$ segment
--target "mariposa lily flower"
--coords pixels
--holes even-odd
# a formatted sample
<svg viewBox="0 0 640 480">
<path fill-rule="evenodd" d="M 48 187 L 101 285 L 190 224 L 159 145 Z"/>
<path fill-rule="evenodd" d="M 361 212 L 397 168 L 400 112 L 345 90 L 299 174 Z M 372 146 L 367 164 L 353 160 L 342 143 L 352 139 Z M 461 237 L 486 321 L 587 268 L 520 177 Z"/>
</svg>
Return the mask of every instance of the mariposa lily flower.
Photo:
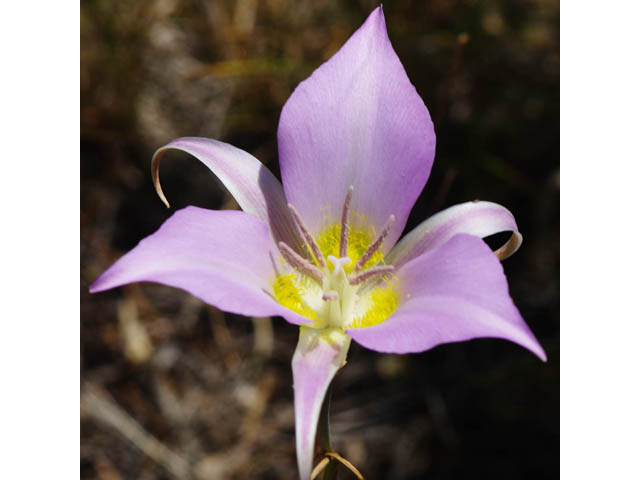
<svg viewBox="0 0 640 480">
<path fill-rule="evenodd" d="M 99 277 L 90 288 L 95 293 L 133 282 L 149 281 L 177 287 L 225 311 L 250 316 L 279 316 L 300 327 L 299 342 L 292 360 L 298 465 L 302 480 L 310 477 L 318 418 L 323 399 L 334 374 L 344 363 L 351 340 L 379 352 L 397 353 L 422 352 L 440 344 L 482 337 L 498 337 L 520 344 L 545 361 L 545 353 L 513 304 L 500 261 L 517 251 L 522 239 L 512 214 L 502 206 L 481 200 L 450 207 L 423 222 L 397 243 L 412 207 L 427 181 L 434 159 L 435 136 L 429 112 L 408 78 L 388 39 L 382 8 L 377 8 L 337 53 L 297 87 L 281 111 L 278 138 L 282 185 L 264 165 L 250 154 L 223 142 L 201 138 L 180 138 L 157 150 L 152 160 L 152 174 L 159 197 L 168 205 L 159 183 L 159 160 L 167 150 L 182 150 L 202 161 L 225 185 L 244 211 L 212 211 L 191 206 L 176 212 L 155 233 L 146 238 Z M 512 232 L 511 239 L 494 253 L 481 238 L 504 230 Z"/>
</svg>

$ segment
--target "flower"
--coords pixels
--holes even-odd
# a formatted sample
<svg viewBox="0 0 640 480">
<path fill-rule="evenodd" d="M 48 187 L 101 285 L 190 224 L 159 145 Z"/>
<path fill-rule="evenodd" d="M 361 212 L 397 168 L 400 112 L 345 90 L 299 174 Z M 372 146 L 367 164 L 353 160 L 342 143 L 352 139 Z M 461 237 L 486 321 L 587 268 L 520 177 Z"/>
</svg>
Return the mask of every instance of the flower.
<svg viewBox="0 0 640 480">
<path fill-rule="evenodd" d="M 136 281 L 150 281 L 180 288 L 223 310 L 250 316 L 281 316 L 300 327 L 299 342 L 292 360 L 298 465 L 301 478 L 309 479 L 320 407 L 331 380 L 345 360 L 351 340 L 376 351 L 394 353 L 422 352 L 440 344 L 482 337 L 500 337 L 521 345 L 545 360 L 546 355 L 511 300 L 500 260 L 512 255 L 523 241 L 513 216 L 506 208 L 491 202 L 476 201 L 454 206 L 429 218 L 398 242 L 410 211 L 429 176 L 435 153 L 435 136 L 429 112 L 409 80 L 387 36 L 382 7 L 377 8 L 337 53 L 297 87 L 283 108 L 277 133 L 283 185 L 255 157 L 226 143 L 202 138 L 180 138 L 157 150 L 152 160 L 152 173 L 157 192 L 168 207 L 159 182 L 159 161 L 165 151 L 178 149 L 198 158 L 224 183 L 244 211 L 212 211 L 191 206 L 176 212 L 155 232 L 120 259 L 94 282 L 90 291 L 98 292 Z M 481 238 L 501 231 L 512 231 L 510 241 L 493 253 Z"/>
</svg>

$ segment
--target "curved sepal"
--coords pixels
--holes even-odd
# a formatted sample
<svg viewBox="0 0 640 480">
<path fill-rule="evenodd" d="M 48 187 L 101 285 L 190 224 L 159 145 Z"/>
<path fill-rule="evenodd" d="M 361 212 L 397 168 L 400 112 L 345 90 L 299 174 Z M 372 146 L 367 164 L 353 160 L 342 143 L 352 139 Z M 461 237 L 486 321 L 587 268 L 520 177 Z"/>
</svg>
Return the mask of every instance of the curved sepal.
<svg viewBox="0 0 640 480">
<path fill-rule="evenodd" d="M 501 247 L 494 252 L 500 260 L 507 258 L 517 251 L 522 242 L 522 236 L 519 232 L 513 214 L 503 206 L 492 202 L 484 201 L 472 201 L 453 206 L 435 214 L 421 223 L 399 241 L 386 257 L 387 263 L 392 264 L 397 268 L 428 251 L 436 248 L 444 244 L 456 235 L 461 233 L 482 237 L 505 231 L 513 232 L 510 239 Z"/>
<path fill-rule="evenodd" d="M 269 225 L 275 242 L 283 241 L 298 250 L 301 240 L 289 210 L 282 186 L 272 173 L 257 159 L 248 153 L 229 144 L 212 139 L 196 137 L 182 137 L 174 140 L 156 151 L 152 159 L 152 177 L 155 188 L 161 200 L 169 208 L 169 204 L 162 190 L 159 178 L 159 163 L 165 152 L 172 150 L 179 150 L 190 154 L 207 166 L 222 182 L 244 211 L 257 217 Z"/>
</svg>

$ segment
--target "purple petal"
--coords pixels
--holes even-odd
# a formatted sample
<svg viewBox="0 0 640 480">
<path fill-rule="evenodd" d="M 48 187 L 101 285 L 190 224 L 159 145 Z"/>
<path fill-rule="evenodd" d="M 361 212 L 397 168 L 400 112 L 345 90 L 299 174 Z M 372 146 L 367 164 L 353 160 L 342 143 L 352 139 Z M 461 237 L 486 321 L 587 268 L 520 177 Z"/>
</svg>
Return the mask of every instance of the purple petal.
<svg viewBox="0 0 640 480">
<path fill-rule="evenodd" d="M 172 141 L 155 152 L 152 162 L 152 175 L 157 192 L 164 203 L 169 207 L 160 185 L 159 176 L 159 162 L 164 153 L 169 150 L 181 150 L 194 156 L 209 168 L 221 181 L 233 196 L 243 210 L 259 218 L 269 225 L 276 241 L 283 241 L 296 249 L 301 242 L 289 210 L 282 186 L 272 173 L 258 160 L 248 153 L 229 144 L 211 139 L 195 137 L 184 137 Z"/>
<path fill-rule="evenodd" d="M 301 327 L 299 341 L 292 362 L 294 385 L 294 396 L 297 456 L 300 479 L 308 480 L 311 473 L 317 427 L 320 411 L 328 386 L 338 370 L 344 362 L 350 343 L 350 338 L 339 331 L 335 331 L 331 334 L 307 327 Z"/>
<path fill-rule="evenodd" d="M 348 334 L 361 345 L 377 351 L 393 353 L 421 352 L 443 343 L 462 341 L 482 337 L 502 338 L 516 343 L 528 349 L 542 359 L 547 360 L 544 351 L 522 318 L 509 295 L 507 282 L 500 262 L 486 244 L 480 238 L 460 233 L 443 245 L 426 253 L 406 264 L 396 272 L 401 298 L 401 304 L 393 315 L 385 322 L 369 328 L 349 330 Z"/>
<path fill-rule="evenodd" d="M 130 283 L 144 281 L 155 282 L 182 289 L 210 304 L 227 311 L 248 316 L 282 316 L 290 322 L 297 324 L 307 323 L 308 320 L 281 306 L 271 296 L 272 288 L 270 282 L 275 276 L 275 268 L 271 259 L 277 260 L 279 254 L 271 239 L 268 226 L 256 217 L 239 211 L 214 211 L 193 207 L 188 207 L 176 212 L 155 233 L 144 239 L 132 250 L 122 257 L 96 280 L 90 288 L 91 293 L 99 292 Z"/>
<path fill-rule="evenodd" d="M 522 243 L 522 236 L 519 232 L 514 217 L 509 210 L 499 204 L 483 201 L 473 201 L 453 206 L 436 214 L 424 221 L 404 237 L 388 254 L 386 260 L 397 268 L 426 252 L 442 245 L 457 234 L 464 233 L 480 237 L 485 237 L 502 231 L 511 231 L 512 235 L 509 241 L 495 252 L 501 260 L 506 258 L 516 252 Z"/>
<path fill-rule="evenodd" d="M 339 222 L 344 201 L 349 185 L 355 186 L 352 203 L 354 211 L 364 215 L 378 232 L 382 230 L 390 215 L 394 213 L 396 220 L 382 250 L 388 251 L 402 232 L 410 210 L 425 184 L 432 166 L 435 148 L 435 136 L 429 112 L 409 79 L 388 38 L 382 8 L 377 8 L 339 51 L 297 87 L 283 108 L 278 129 L 278 143 L 283 184 L 287 198 L 297 209 L 315 235 L 327 222 Z"/>
</svg>

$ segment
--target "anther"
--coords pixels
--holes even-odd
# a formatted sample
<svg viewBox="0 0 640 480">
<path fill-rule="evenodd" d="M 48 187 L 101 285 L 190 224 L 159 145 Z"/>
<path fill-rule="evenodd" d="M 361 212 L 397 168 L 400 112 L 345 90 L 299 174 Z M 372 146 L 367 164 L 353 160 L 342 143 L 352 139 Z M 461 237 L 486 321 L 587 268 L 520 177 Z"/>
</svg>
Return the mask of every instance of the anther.
<svg viewBox="0 0 640 480">
<path fill-rule="evenodd" d="M 269 255 L 272 266 L 276 275 L 279 276 L 281 273 L 280 269 L 274 257 L 273 253 L 270 252 Z"/>
<path fill-rule="evenodd" d="M 326 263 L 319 247 L 306 227 L 303 222 L 298 212 L 292 204 L 288 204 L 288 207 L 290 210 L 298 227 L 302 234 L 307 244 L 311 249 L 316 260 L 319 266 L 322 268 L 326 266 Z"/>
<path fill-rule="evenodd" d="M 393 223 L 395 219 L 395 215 L 390 215 L 390 216 L 383 230 L 376 240 L 369 246 L 367 250 L 358 261 L 355 266 L 353 270 L 355 273 L 359 272 L 373 255 L 381 246 L 384 240 L 388 234 Z"/>
<path fill-rule="evenodd" d="M 337 291 L 333 290 L 329 290 L 329 291 L 324 292 L 322 296 L 322 300 L 327 301 L 336 301 L 339 299 L 339 295 Z"/>
<path fill-rule="evenodd" d="M 353 184 L 348 188 L 343 208 L 341 223 L 341 232 L 339 252 L 339 257 L 344 257 L 347 255 L 348 247 L 348 237 L 349 233 L 348 216 L 351 201 L 354 189 Z"/>
<path fill-rule="evenodd" d="M 305 274 L 318 280 L 321 280 L 323 275 L 321 270 L 299 255 L 284 242 L 279 242 L 278 246 L 281 253 L 287 262 L 301 273 Z"/>
<path fill-rule="evenodd" d="M 379 275 L 383 275 L 392 272 L 395 268 L 391 265 L 383 266 L 373 267 L 358 275 L 354 277 L 349 277 L 349 283 L 352 285 L 357 285 L 362 283 L 374 276 Z"/>
</svg>

